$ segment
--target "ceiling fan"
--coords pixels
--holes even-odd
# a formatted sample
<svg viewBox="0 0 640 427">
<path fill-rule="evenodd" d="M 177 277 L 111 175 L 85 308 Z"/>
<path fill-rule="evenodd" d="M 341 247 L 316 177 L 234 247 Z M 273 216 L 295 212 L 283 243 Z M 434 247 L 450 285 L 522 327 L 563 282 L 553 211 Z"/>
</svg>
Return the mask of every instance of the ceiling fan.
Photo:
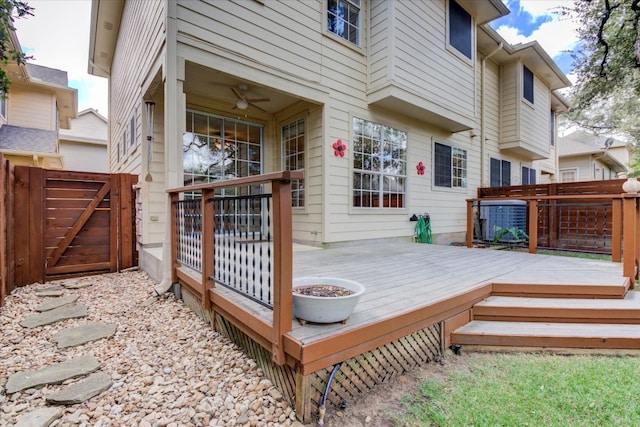
<svg viewBox="0 0 640 427">
<path fill-rule="evenodd" d="M 247 98 L 246 93 L 248 89 L 248 86 L 244 84 L 240 84 L 237 88 L 233 87 L 230 88 L 234 94 L 236 98 L 236 105 L 231 109 L 237 109 L 244 110 L 251 106 L 261 111 L 265 112 L 267 111 L 254 103 L 259 102 L 267 102 L 271 100 L 268 98 Z"/>
</svg>

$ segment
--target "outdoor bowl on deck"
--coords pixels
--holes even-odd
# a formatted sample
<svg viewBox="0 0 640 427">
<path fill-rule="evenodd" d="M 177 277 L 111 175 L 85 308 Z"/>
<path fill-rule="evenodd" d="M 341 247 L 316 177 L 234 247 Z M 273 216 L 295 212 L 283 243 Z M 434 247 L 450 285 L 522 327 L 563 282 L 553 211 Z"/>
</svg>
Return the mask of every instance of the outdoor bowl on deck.
<svg viewBox="0 0 640 427">
<path fill-rule="evenodd" d="M 361 283 L 346 279 L 331 277 L 301 277 L 293 279 L 293 314 L 302 325 L 307 322 L 322 323 L 331 323 L 340 322 L 345 323 L 353 311 L 360 298 L 365 291 L 365 287 Z M 311 287 L 317 285 L 324 285 L 341 287 L 349 290 L 354 293 L 344 296 L 321 296 L 305 295 L 295 292 L 296 288 L 300 288 Z"/>
</svg>

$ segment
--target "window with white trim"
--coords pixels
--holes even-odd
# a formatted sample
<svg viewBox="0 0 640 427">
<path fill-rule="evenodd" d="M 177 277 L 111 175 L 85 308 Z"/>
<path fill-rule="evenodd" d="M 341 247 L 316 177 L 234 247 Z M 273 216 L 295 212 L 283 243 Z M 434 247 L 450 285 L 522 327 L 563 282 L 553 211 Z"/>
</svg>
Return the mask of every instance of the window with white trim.
<svg viewBox="0 0 640 427">
<path fill-rule="evenodd" d="M 554 110 L 552 110 L 554 109 L 550 110 L 550 145 L 552 148 L 555 144 L 555 138 L 556 118 L 556 114 Z"/>
<path fill-rule="evenodd" d="M 490 187 L 511 186 L 511 162 L 503 160 L 492 158 L 490 160 Z"/>
<path fill-rule="evenodd" d="M 439 187 L 456 188 L 467 188 L 467 154 L 466 150 L 438 143 L 434 143 L 434 185 Z"/>
<path fill-rule="evenodd" d="M 522 166 L 522 178 L 521 176 L 522 185 L 531 185 L 536 184 L 536 171 L 535 169 L 524 166 Z"/>
<path fill-rule="evenodd" d="M 301 118 L 282 126 L 281 134 L 282 154 L 282 164 L 284 170 L 293 170 L 304 169 L 305 165 L 305 141 L 306 137 L 305 128 L 305 120 Z M 305 186 L 304 179 L 290 181 L 291 185 L 292 207 L 305 207 Z"/>
<path fill-rule="evenodd" d="M 566 170 L 561 170 L 560 173 L 560 182 L 576 182 L 577 180 L 577 169 L 568 169 Z"/>
<path fill-rule="evenodd" d="M 7 114 L 7 100 L 6 96 L 1 90 L 0 93 L 0 117 L 1 117 L 5 120 L 6 120 Z"/>
<path fill-rule="evenodd" d="M 454 0 L 449 0 L 448 5 L 448 37 L 449 45 L 451 46 L 467 58 L 472 60 L 473 46 L 473 28 L 471 15 L 461 6 Z"/>
<path fill-rule="evenodd" d="M 407 171 L 406 164 L 407 132 L 358 118 L 353 118 L 353 206 L 360 208 L 405 208 Z"/>
<path fill-rule="evenodd" d="M 532 104 L 534 103 L 534 75 L 532 71 L 523 65 L 523 98 L 528 101 Z"/>
<path fill-rule="evenodd" d="M 360 0 L 327 0 L 327 30 L 348 41 L 360 47 Z"/>
<path fill-rule="evenodd" d="M 133 147 L 135 146 L 136 136 L 136 130 L 135 115 L 131 117 L 130 122 L 130 146 Z"/>
</svg>

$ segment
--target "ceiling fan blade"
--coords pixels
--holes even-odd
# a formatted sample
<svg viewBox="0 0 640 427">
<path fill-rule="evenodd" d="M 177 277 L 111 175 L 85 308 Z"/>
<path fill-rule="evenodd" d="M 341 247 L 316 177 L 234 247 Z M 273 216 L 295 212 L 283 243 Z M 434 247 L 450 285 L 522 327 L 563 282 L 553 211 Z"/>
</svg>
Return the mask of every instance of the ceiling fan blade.
<svg viewBox="0 0 640 427">
<path fill-rule="evenodd" d="M 231 91 L 233 92 L 237 99 L 244 99 L 244 97 L 236 88 L 232 87 L 231 86 Z"/>
<path fill-rule="evenodd" d="M 255 99 L 247 99 L 245 100 L 249 103 L 256 102 L 268 102 L 271 100 L 268 98 L 259 98 Z"/>
<path fill-rule="evenodd" d="M 267 112 L 266 110 L 262 108 L 257 105 L 250 102 L 248 102 L 248 106 L 249 105 L 261 111 L 266 112 Z"/>
</svg>

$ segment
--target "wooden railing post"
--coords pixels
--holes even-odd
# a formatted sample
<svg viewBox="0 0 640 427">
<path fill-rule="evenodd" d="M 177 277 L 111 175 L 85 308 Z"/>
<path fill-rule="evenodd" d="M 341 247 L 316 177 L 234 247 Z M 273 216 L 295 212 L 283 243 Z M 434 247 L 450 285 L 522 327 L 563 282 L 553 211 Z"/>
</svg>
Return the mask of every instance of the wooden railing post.
<svg viewBox="0 0 640 427">
<path fill-rule="evenodd" d="M 283 336 L 292 329 L 292 301 L 293 261 L 291 217 L 291 186 L 289 180 L 274 180 L 272 184 L 273 215 L 274 229 L 274 271 L 273 278 L 274 282 L 272 356 L 274 362 L 282 366 L 285 362 L 284 343 Z"/>
<path fill-rule="evenodd" d="M 170 240 L 171 248 L 171 271 L 172 283 L 176 283 L 178 281 L 177 272 L 178 263 L 177 262 L 177 252 L 178 248 L 177 229 L 177 203 L 179 200 L 179 193 L 175 192 L 176 193 L 169 193 L 170 215 L 169 217 L 171 234 Z"/>
<path fill-rule="evenodd" d="M 614 198 L 612 201 L 612 262 L 621 262 L 622 258 L 622 198 Z"/>
<path fill-rule="evenodd" d="M 529 237 L 529 253 L 533 254 L 537 253 L 537 249 L 538 225 L 538 201 L 533 199 L 527 201 L 528 205 L 529 221 L 528 233 Z"/>
<path fill-rule="evenodd" d="M 473 247 L 474 222 L 473 211 L 474 199 L 467 199 L 466 220 L 467 218 L 466 225 L 467 229 L 466 234 L 466 246 L 469 248 Z M 480 208 L 480 203 L 478 200 L 478 211 Z"/>
<path fill-rule="evenodd" d="M 214 205 L 213 200 L 214 194 L 214 190 L 208 189 L 202 189 L 201 209 L 202 217 L 201 243 L 202 287 L 202 303 L 206 309 L 210 309 L 211 303 L 208 292 L 210 284 L 213 284 L 212 278 L 214 277 Z"/>
<path fill-rule="evenodd" d="M 636 203 L 637 199 L 635 194 L 624 194 L 623 205 L 623 276 L 629 278 L 632 289 L 635 285 L 635 280 L 637 276 L 637 258 L 638 256 L 636 252 L 637 226 L 638 221 Z"/>
</svg>

